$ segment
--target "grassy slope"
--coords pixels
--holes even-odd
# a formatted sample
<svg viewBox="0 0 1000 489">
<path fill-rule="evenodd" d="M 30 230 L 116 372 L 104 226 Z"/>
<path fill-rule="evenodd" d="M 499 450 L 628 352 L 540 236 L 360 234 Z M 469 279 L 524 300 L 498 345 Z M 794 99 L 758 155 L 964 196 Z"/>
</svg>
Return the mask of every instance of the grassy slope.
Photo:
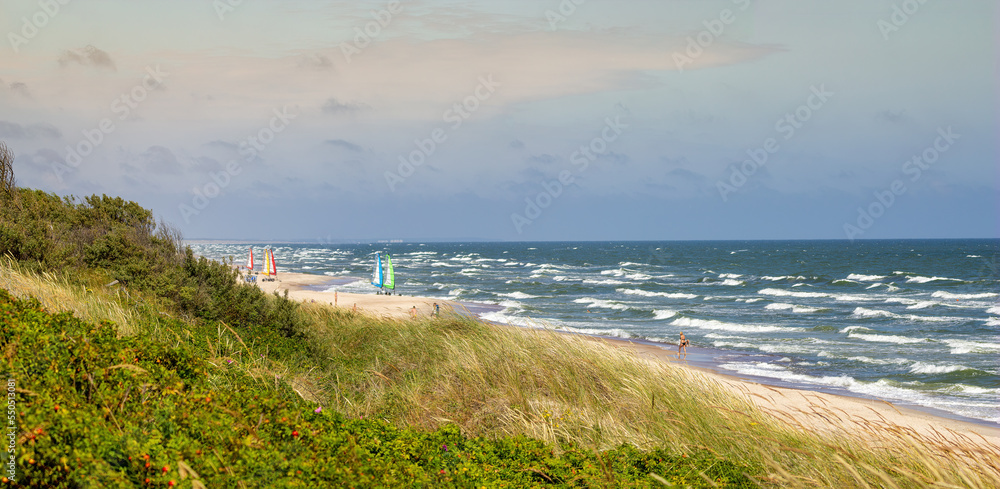
<svg viewBox="0 0 1000 489">
<path fill-rule="evenodd" d="M 886 443 L 874 448 L 862 440 L 820 438 L 776 423 L 747 404 L 683 370 L 654 365 L 596 343 L 553 333 L 495 327 L 454 317 L 431 321 L 384 321 L 322 307 L 296 304 L 237 283 L 226 267 L 177 254 L 169 233 L 154 233 L 150 215 L 134 204 L 104 197 L 76 205 L 45 194 L 24 191 L 20 207 L 0 207 L 0 249 L 17 259 L 0 264 L 0 286 L 20 297 L 39 297 L 45 310 L 71 310 L 87 322 L 38 312 L 39 305 L 0 299 L 4 314 L 0 348 L 20 390 L 20 473 L 41 485 L 126 485 L 174 481 L 182 485 L 314 485 L 321 481 L 349 485 L 523 485 L 555 483 L 585 485 L 646 485 L 659 479 L 695 485 L 760 483 L 793 486 L 921 486 L 936 482 L 973 487 L 997 487 L 997 455 L 972 445 L 944 448 L 933 440 L 907 439 L 886 431 Z"/>
</svg>

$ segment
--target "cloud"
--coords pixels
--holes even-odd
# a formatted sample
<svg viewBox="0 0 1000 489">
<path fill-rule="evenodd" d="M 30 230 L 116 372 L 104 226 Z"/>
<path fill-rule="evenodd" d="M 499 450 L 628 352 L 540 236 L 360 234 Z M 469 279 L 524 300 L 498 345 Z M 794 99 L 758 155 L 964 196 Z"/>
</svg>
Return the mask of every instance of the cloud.
<svg viewBox="0 0 1000 489">
<path fill-rule="evenodd" d="M 543 154 L 539 155 L 533 155 L 528 157 L 527 161 L 531 163 L 538 164 L 546 165 L 555 163 L 559 161 L 559 158 L 553 155 L 547 154 Z"/>
<path fill-rule="evenodd" d="M 303 69 L 322 70 L 334 70 L 335 68 L 331 59 L 327 56 L 323 54 L 314 54 L 302 55 L 297 61 L 298 66 Z"/>
<path fill-rule="evenodd" d="M 9 89 L 14 93 L 22 96 L 26 98 L 31 98 L 31 94 L 26 84 L 22 82 L 13 82 L 9 84 Z"/>
<path fill-rule="evenodd" d="M 181 174 L 182 167 L 173 152 L 168 148 L 161 146 L 151 146 L 139 156 L 143 169 L 151 173 L 158 174 Z"/>
<path fill-rule="evenodd" d="M 19 139 L 31 139 L 39 137 L 55 138 L 59 138 L 63 135 L 56 127 L 49 124 L 42 123 L 26 125 L 5 121 L 0 121 L 0 137 L 4 138 Z"/>
<path fill-rule="evenodd" d="M 80 49 L 65 50 L 57 61 L 61 67 L 66 67 L 73 62 L 84 66 L 89 66 L 117 71 L 116 65 L 108 53 L 90 45 Z"/>
<path fill-rule="evenodd" d="M 364 151 L 362 147 L 356 144 L 340 139 L 333 139 L 331 140 L 326 140 L 325 143 L 351 151 L 358 152 Z"/>
<path fill-rule="evenodd" d="M 330 98 L 325 102 L 321 108 L 323 112 L 331 114 L 352 113 L 361 110 L 371 108 L 365 104 L 356 102 L 341 102 L 334 98 Z"/>
<path fill-rule="evenodd" d="M 906 115 L 906 110 L 899 110 L 895 111 L 887 109 L 880 112 L 876 115 L 876 119 L 891 123 L 897 123 L 904 122 L 910 118 Z"/>
<path fill-rule="evenodd" d="M 515 149 L 523 149 L 525 146 L 524 142 L 518 139 L 516 139 L 510 142 L 509 143 L 509 147 Z"/>
</svg>

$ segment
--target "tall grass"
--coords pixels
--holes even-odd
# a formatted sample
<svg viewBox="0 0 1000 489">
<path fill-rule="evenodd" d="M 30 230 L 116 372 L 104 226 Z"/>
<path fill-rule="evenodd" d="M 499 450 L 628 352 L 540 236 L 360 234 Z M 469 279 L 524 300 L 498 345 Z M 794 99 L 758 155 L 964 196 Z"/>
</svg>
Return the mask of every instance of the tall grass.
<svg viewBox="0 0 1000 489">
<path fill-rule="evenodd" d="M 684 456 L 707 450 L 720 456 L 761 468 L 760 484 L 768 487 L 1000 487 L 1000 448 L 981 440 L 950 433 L 926 435 L 887 422 L 873 423 L 846 419 L 818 404 L 810 408 L 844 427 L 838 432 L 819 432 L 796 423 L 796 412 L 761 412 L 749 398 L 695 371 L 643 359 L 628 350 L 584 337 L 539 330 L 496 326 L 457 316 L 406 321 L 377 318 L 317 304 L 304 304 L 294 312 L 307 328 L 304 346 L 326 357 L 320 364 L 311 366 L 218 322 L 203 349 L 207 360 L 252 376 L 263 393 L 282 383 L 305 398 L 352 417 L 383 418 L 397 425 L 431 429 L 452 423 L 466 435 L 496 438 L 523 434 L 561 446 L 569 444 L 600 450 L 628 443 L 642 449 L 663 448 Z M 89 321 L 115 321 L 121 334 L 161 337 L 173 342 L 192 341 L 183 331 L 150 332 L 155 314 L 143 300 L 111 287 L 76 285 L 64 276 L 27 272 L 9 260 L 0 261 L 0 286 L 21 297 L 37 297 L 49 311 L 68 310 Z M 211 382 L 219 384 L 231 382 L 224 374 L 213 373 Z"/>
<path fill-rule="evenodd" d="M 329 402 L 339 410 L 354 416 L 380 416 L 399 424 L 432 428 L 451 422 L 468 435 L 494 437 L 524 434 L 556 444 L 569 443 L 600 450 L 626 443 L 642 448 L 665 447 L 684 455 L 706 449 L 727 458 L 767 467 L 768 476 L 761 483 L 793 487 L 1000 487 L 1000 447 L 952 433 L 926 435 L 886 422 L 875 424 L 844 418 L 817 403 L 809 407 L 843 427 L 836 432 L 819 432 L 798 424 L 792 412 L 764 413 L 748 398 L 695 371 L 640 358 L 634 352 L 588 338 L 549 331 L 495 326 L 460 317 L 408 321 L 376 319 L 326 307 L 312 306 L 303 309 L 316 329 L 311 337 L 330 351 Z"/>
</svg>

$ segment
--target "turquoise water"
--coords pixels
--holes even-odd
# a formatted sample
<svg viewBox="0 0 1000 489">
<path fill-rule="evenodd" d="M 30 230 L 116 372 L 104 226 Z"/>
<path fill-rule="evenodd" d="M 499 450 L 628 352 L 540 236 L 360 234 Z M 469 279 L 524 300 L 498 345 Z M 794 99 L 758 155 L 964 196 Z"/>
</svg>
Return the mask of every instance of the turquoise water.
<svg viewBox="0 0 1000 489">
<path fill-rule="evenodd" d="M 675 344 L 682 330 L 694 347 L 708 348 L 717 370 L 777 383 L 791 383 L 920 406 L 993 423 L 1000 423 L 1000 240 L 909 240 L 856 242 L 834 241 L 504 243 L 414 243 L 347 245 L 273 245 L 280 270 L 361 279 L 329 289 L 375 293 L 368 281 L 374 251 L 391 252 L 400 293 L 495 305 L 479 314 L 485 319 L 510 324 Z M 233 256 L 239 264 L 245 261 L 247 244 L 201 244 L 192 246 L 197 253 L 214 258 Z"/>
</svg>

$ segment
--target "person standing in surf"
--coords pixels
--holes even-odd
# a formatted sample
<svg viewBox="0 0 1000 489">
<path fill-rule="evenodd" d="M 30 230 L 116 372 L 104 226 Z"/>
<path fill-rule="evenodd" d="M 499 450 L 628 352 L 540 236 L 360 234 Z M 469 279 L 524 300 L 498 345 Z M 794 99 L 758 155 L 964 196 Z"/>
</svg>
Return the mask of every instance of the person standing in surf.
<svg viewBox="0 0 1000 489">
<path fill-rule="evenodd" d="M 689 340 L 687 340 L 683 332 L 680 332 L 680 339 L 678 345 L 678 357 L 680 357 L 683 348 L 684 356 L 688 355 L 687 354 L 687 348 L 689 345 Z"/>
</svg>

